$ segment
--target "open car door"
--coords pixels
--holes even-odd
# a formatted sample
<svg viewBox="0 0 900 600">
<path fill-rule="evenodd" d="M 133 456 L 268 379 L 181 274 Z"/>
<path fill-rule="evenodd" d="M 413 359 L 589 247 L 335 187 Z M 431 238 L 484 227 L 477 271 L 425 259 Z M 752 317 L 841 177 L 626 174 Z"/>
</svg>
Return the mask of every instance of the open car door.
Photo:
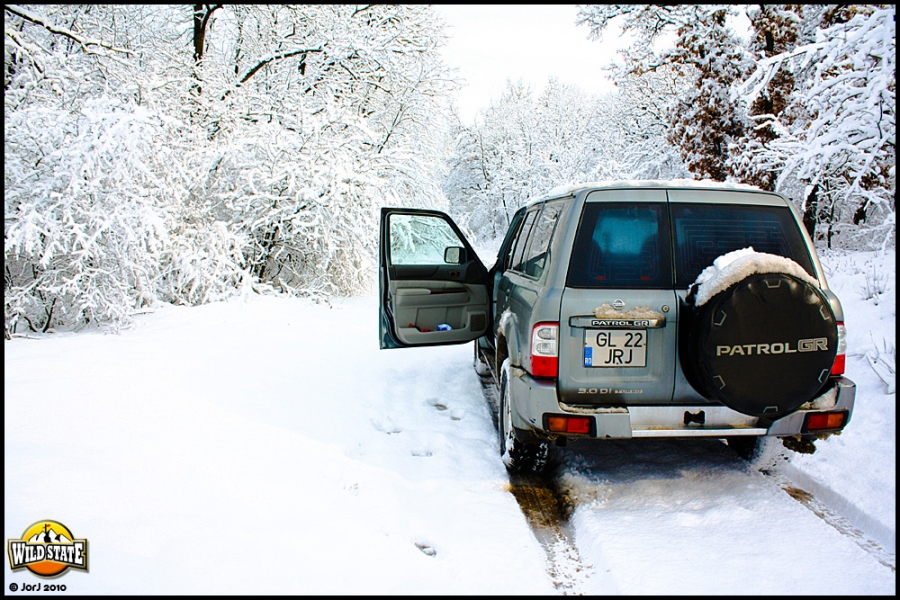
<svg viewBox="0 0 900 600">
<path fill-rule="evenodd" d="M 380 303 L 379 336 L 381 349 L 469 342 L 485 334 L 490 326 L 490 302 L 487 270 L 453 221 L 443 212 L 416 209 L 382 208 L 379 247 L 379 285 Z"/>
</svg>

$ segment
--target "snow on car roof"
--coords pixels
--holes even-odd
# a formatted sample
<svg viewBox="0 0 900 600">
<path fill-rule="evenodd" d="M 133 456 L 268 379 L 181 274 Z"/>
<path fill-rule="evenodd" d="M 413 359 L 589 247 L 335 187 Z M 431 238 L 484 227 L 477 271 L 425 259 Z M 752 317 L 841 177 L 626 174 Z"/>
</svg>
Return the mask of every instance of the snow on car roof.
<svg viewBox="0 0 900 600">
<path fill-rule="evenodd" d="M 698 188 L 713 189 L 746 190 L 762 192 L 760 188 L 746 184 L 730 182 L 721 182 L 709 180 L 674 179 L 672 180 L 614 180 L 564 184 L 553 188 L 544 197 L 558 196 L 571 194 L 580 190 L 590 188 L 625 188 L 629 187 L 640 188 Z"/>
</svg>

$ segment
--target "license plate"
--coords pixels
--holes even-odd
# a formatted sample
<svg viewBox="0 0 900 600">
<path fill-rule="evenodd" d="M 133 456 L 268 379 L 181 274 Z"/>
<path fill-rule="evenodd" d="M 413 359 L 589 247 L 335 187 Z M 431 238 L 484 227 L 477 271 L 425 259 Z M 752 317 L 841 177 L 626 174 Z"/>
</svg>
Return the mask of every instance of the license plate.
<svg viewBox="0 0 900 600">
<path fill-rule="evenodd" d="M 595 330 L 589 329 L 585 331 L 584 346 L 584 367 L 614 368 L 631 367 L 646 367 L 646 344 L 647 334 L 646 330 Z"/>
</svg>

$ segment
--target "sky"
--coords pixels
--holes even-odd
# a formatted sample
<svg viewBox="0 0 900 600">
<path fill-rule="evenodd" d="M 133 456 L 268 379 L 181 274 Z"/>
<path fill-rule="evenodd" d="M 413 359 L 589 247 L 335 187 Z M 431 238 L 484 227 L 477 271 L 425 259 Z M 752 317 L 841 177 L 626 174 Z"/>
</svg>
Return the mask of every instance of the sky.
<svg viewBox="0 0 900 600">
<path fill-rule="evenodd" d="M 448 66 L 458 69 L 458 74 L 464 81 L 458 96 L 458 107 L 462 123 L 471 124 L 478 111 L 488 108 L 493 100 L 499 98 L 507 79 L 524 81 L 540 93 L 550 77 L 557 77 L 561 83 L 575 85 L 590 93 L 599 94 L 616 90 L 603 67 L 620 58 L 616 52 L 630 43 L 630 34 L 623 35 L 614 22 L 601 41 L 588 41 L 589 26 L 576 24 L 577 5 L 514 4 L 496 5 L 470 5 L 434 5 L 435 9 L 445 21 L 449 39 L 442 51 Z M 745 37 L 750 21 L 742 14 L 730 22 L 738 36 Z M 663 36 L 661 44 L 671 41 L 672 36 Z"/>
<path fill-rule="evenodd" d="M 460 117 L 464 123 L 471 123 L 478 110 L 488 108 L 492 99 L 498 98 L 508 78 L 514 81 L 521 79 L 539 91 L 545 86 L 549 77 L 556 76 L 564 84 L 574 84 L 591 93 L 614 91 L 615 87 L 602 68 L 615 57 L 616 48 L 621 42 L 617 35 L 606 35 L 603 42 L 588 41 L 588 26 L 575 26 L 577 10 L 576 5 L 435 5 L 435 9 L 445 20 L 449 40 L 443 51 L 447 65 L 460 69 L 458 75 L 466 81 L 459 95 Z"/>
<path fill-rule="evenodd" d="M 718 440 L 633 440 L 569 446 L 558 453 L 557 485 L 574 507 L 569 518 L 555 525 L 531 527 L 516 496 L 528 486 L 512 485 L 501 459 L 490 409 L 472 365 L 472 345 L 378 350 L 376 292 L 319 305 L 304 299 L 245 292 L 227 301 L 192 307 L 161 304 L 118 335 L 90 332 L 22 335 L 4 342 L 4 525 L 6 540 L 15 540 L 41 519 L 57 521 L 88 543 L 89 568 L 46 581 L 5 564 L 5 585 L 64 584 L 68 594 L 407 594 L 814 595 L 895 594 L 896 468 L 895 434 L 896 400 L 869 361 L 890 381 L 880 348 L 890 354 L 895 344 L 895 257 L 893 252 L 838 254 L 822 257 L 829 283 L 842 300 L 849 334 L 847 375 L 858 384 L 856 409 L 845 433 L 820 442 L 814 455 L 796 455 L 776 478 L 755 471 Z"/>
</svg>

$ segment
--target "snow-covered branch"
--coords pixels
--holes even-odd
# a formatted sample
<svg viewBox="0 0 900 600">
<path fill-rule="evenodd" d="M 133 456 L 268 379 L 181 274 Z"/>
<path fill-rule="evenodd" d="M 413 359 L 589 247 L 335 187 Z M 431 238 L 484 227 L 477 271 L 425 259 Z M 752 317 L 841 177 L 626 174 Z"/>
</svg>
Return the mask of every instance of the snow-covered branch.
<svg viewBox="0 0 900 600">
<path fill-rule="evenodd" d="M 31 23 L 42 27 L 53 34 L 60 35 L 72 40 L 78 44 L 85 53 L 91 53 L 96 51 L 94 47 L 102 48 L 114 52 L 124 54 L 133 54 L 130 50 L 116 47 L 100 40 L 82 36 L 71 30 L 51 23 L 46 19 L 27 10 L 17 5 L 5 5 L 4 9 L 7 13 L 21 18 Z M 6 30 L 7 35 L 11 35 L 8 26 Z"/>
</svg>

